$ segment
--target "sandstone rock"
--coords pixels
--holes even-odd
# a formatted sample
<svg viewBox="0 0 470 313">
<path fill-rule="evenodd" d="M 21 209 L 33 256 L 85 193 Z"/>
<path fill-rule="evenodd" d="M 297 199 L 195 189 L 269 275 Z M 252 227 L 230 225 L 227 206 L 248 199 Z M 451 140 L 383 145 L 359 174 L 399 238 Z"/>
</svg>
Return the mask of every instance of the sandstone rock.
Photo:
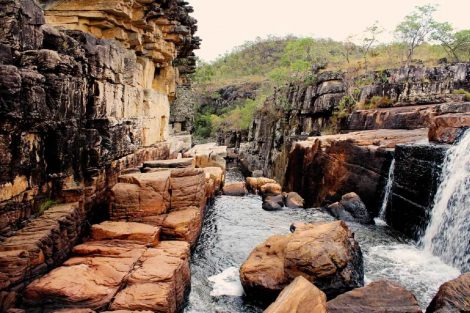
<svg viewBox="0 0 470 313">
<path fill-rule="evenodd" d="M 430 141 L 441 143 L 445 143 L 452 144 L 463 134 L 466 129 L 470 128 L 470 112 L 468 113 L 454 113 L 442 115 L 436 117 L 432 120 L 428 135 Z"/>
<path fill-rule="evenodd" d="M 236 182 L 232 183 L 229 183 L 225 184 L 223 188 L 223 192 L 225 195 L 234 196 L 242 196 L 246 195 L 247 191 L 246 187 L 244 182 Z"/>
<path fill-rule="evenodd" d="M 170 205 L 170 179 L 171 171 L 162 171 L 150 173 L 136 173 L 119 176 L 119 183 L 114 186 L 111 191 L 111 197 L 110 216 L 112 220 L 132 219 L 166 213 L 169 209 Z"/>
<path fill-rule="evenodd" d="M 247 188 L 251 191 L 256 192 L 260 191 L 261 187 L 266 184 L 271 183 L 276 183 L 276 181 L 275 180 L 263 177 L 247 177 L 246 180 L 246 184 Z"/>
<path fill-rule="evenodd" d="M 188 242 L 191 246 L 195 245 L 202 229 L 203 216 L 201 210 L 195 207 L 191 207 L 186 209 L 178 211 L 171 212 L 166 216 L 161 224 L 162 230 L 162 237 L 166 239 L 177 240 L 183 240 Z"/>
<path fill-rule="evenodd" d="M 285 249 L 290 239 L 290 236 L 271 236 L 263 243 L 259 245 L 253 250 L 248 258 L 242 265 L 240 269 L 240 279 L 247 296 L 260 300 L 264 299 L 269 301 L 273 301 L 282 289 L 289 284 L 289 278 L 284 269 L 285 257 Z"/>
<path fill-rule="evenodd" d="M 286 202 L 285 200 L 286 207 L 293 208 L 303 208 L 304 206 L 304 200 L 298 193 L 294 192 L 289 192 L 286 197 Z"/>
<path fill-rule="evenodd" d="M 274 303 L 273 303 L 263 312 L 268 313 L 289 313 L 293 312 L 304 313 L 326 313 L 326 295 L 307 280 L 301 276 L 299 276 L 293 280 L 293 282 L 282 291 Z"/>
<path fill-rule="evenodd" d="M 362 313 L 382 312 L 384 311 L 394 313 L 421 313 L 419 305 L 414 295 L 410 292 L 398 284 L 390 281 L 383 280 L 371 283 L 365 287 L 355 289 L 343 294 L 328 302 L 328 312 Z"/>
<path fill-rule="evenodd" d="M 223 183 L 225 180 L 225 174 L 221 168 L 217 167 L 207 167 L 203 169 L 205 173 L 206 177 L 206 185 L 210 179 L 211 181 L 212 179 L 214 186 L 214 191 L 215 193 L 221 191 Z"/>
<path fill-rule="evenodd" d="M 262 209 L 268 211 L 274 211 L 281 210 L 283 207 L 283 205 L 276 201 L 267 199 L 263 201 L 262 205 Z"/>
<path fill-rule="evenodd" d="M 189 254 L 189 245 L 176 242 L 166 242 L 161 246 L 147 250 L 141 258 L 142 264 L 132 272 L 127 281 L 127 287 L 118 293 L 110 307 L 112 310 L 149 310 L 159 312 L 176 312 L 181 309 L 190 283 Z"/>
<path fill-rule="evenodd" d="M 268 184 L 263 184 L 260 188 L 260 192 L 263 196 L 276 195 L 280 195 L 282 192 L 282 187 L 277 183 L 266 183 Z"/>
<path fill-rule="evenodd" d="M 194 168 L 195 166 L 195 160 L 192 158 L 181 158 L 181 159 L 159 160 L 150 161 L 144 162 L 143 167 L 156 168 Z"/>
<path fill-rule="evenodd" d="M 357 194 L 352 192 L 342 196 L 341 201 L 328 206 L 329 211 L 337 218 L 347 221 L 356 221 L 360 223 L 367 224 L 373 223 L 373 220 L 369 214 L 367 210 L 365 205 Z"/>
<path fill-rule="evenodd" d="M 430 313 L 437 312 L 441 313 L 460 312 L 470 312 L 470 273 L 465 273 L 455 279 L 447 282 L 440 286 L 439 290 L 431 302 L 426 310 L 426 313 Z"/>
<path fill-rule="evenodd" d="M 226 162 L 224 158 L 227 156 L 227 146 L 217 146 L 216 143 L 209 143 L 195 146 L 184 154 L 185 157 L 191 157 L 195 158 L 196 162 L 196 166 L 201 168 L 208 167 L 220 167 L 224 172 L 226 169 Z"/>
<path fill-rule="evenodd" d="M 140 223 L 126 222 L 104 222 L 97 225 L 93 225 L 91 229 L 92 237 L 95 240 L 105 240 L 114 239 L 134 241 L 147 245 L 156 246 L 159 242 L 160 232 L 160 228 Z"/>
<path fill-rule="evenodd" d="M 172 210 L 179 210 L 191 207 L 204 208 L 206 204 L 206 188 L 205 183 L 206 181 L 204 169 L 194 169 L 188 168 L 186 169 L 176 169 L 171 171 L 170 184 L 171 192 L 171 206 Z"/>
<path fill-rule="evenodd" d="M 354 239 L 353 235 L 344 222 L 339 221 L 328 223 L 298 224 L 293 234 L 284 236 L 272 236 L 264 244 L 257 246 L 242 266 L 240 270 L 241 281 L 247 295 L 260 299 L 271 299 L 275 296 L 291 281 L 298 276 L 303 276 L 324 292 L 331 298 L 354 288 L 362 286 L 364 281 L 362 253 L 358 244 Z"/>
</svg>

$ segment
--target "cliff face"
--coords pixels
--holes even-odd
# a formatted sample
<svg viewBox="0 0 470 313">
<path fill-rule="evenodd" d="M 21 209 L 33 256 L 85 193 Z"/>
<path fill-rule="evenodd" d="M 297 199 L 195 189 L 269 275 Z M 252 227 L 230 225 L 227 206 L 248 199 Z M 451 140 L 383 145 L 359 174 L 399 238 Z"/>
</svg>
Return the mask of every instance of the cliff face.
<svg viewBox="0 0 470 313">
<path fill-rule="evenodd" d="M 186 75 L 194 70 L 194 57 L 192 50 L 198 47 L 199 40 L 193 36 L 197 22 L 188 15 L 193 9 L 180 1 L 42 1 L 42 8 L 32 0 L 1 0 L 0 20 L 0 235 L 7 235 L 12 230 L 22 227 L 21 223 L 37 212 L 48 199 L 79 200 L 88 207 L 98 203 L 108 187 L 113 185 L 122 169 L 138 165 L 144 160 L 169 157 L 168 134 L 170 103 L 174 98 L 177 83 L 187 83 Z"/>
<path fill-rule="evenodd" d="M 397 145 L 405 143 L 428 142 L 428 127 L 432 128 L 431 137 L 440 135 L 442 140 L 455 139 L 468 122 L 469 105 L 460 96 L 452 94 L 454 90 L 469 87 L 470 64 L 459 64 L 432 68 L 407 68 L 373 73 L 362 77 L 346 77 L 342 74 L 327 72 L 315 75 L 305 81 L 276 90 L 256 115 L 250 129 L 248 142 L 242 145 L 240 154 L 241 162 L 247 171 L 262 170 L 266 176 L 279 180 L 286 190 L 299 192 L 310 206 L 318 206 L 338 199 L 342 194 L 353 191 L 360 195 L 373 215 L 377 215 L 383 196 L 383 189 L 387 179 L 389 167 Z M 413 158 L 399 158 L 396 165 L 400 173 L 391 203 L 395 203 L 388 219 L 394 226 L 408 208 L 411 213 L 409 223 L 398 229 L 412 236 L 418 231 L 415 226 L 424 223 L 435 185 L 428 190 L 416 186 L 405 194 L 406 185 L 403 181 L 413 181 L 407 177 L 414 171 L 406 171 L 415 161 L 420 164 L 422 158 L 417 151 L 410 149 Z M 357 110 L 339 120 L 340 132 L 349 134 L 329 136 L 320 134 L 330 131 L 334 111 L 340 109 L 340 101 L 347 95 L 354 95 L 357 101 L 367 103 L 375 97 L 389 101 L 392 106 L 387 108 Z M 439 165 L 437 161 L 425 163 L 426 169 L 435 181 L 439 174 L 435 167 Z M 419 196 L 427 192 L 427 196 L 418 201 Z"/>
</svg>

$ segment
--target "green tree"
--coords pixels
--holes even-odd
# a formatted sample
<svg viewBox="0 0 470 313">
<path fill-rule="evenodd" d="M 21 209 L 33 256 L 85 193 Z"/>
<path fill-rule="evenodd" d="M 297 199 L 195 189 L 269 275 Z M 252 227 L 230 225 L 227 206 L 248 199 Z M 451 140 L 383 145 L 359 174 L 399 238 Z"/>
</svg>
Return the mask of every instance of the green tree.
<svg viewBox="0 0 470 313">
<path fill-rule="evenodd" d="M 383 29 L 378 25 L 378 21 L 377 21 L 372 25 L 368 27 L 367 27 L 364 33 L 364 37 L 362 40 L 361 48 L 361 52 L 363 57 L 365 70 L 367 71 L 368 67 L 368 56 L 370 51 L 374 44 L 376 44 L 378 41 L 377 37 L 383 32 Z"/>
<path fill-rule="evenodd" d="M 398 38 L 402 40 L 407 46 L 408 51 L 406 58 L 408 66 L 411 61 L 416 48 L 418 46 L 425 42 L 430 35 L 434 31 L 436 24 L 433 15 L 436 10 L 436 6 L 429 4 L 421 6 L 417 6 L 411 14 L 406 16 L 404 20 L 396 27 L 395 32 Z"/>
<path fill-rule="evenodd" d="M 455 32 L 451 24 L 447 22 L 442 23 L 436 23 L 431 38 L 432 39 L 440 43 L 448 55 L 453 61 L 460 62 L 462 59 L 462 57 L 468 57 L 470 48 L 470 30 L 464 30 Z"/>
</svg>

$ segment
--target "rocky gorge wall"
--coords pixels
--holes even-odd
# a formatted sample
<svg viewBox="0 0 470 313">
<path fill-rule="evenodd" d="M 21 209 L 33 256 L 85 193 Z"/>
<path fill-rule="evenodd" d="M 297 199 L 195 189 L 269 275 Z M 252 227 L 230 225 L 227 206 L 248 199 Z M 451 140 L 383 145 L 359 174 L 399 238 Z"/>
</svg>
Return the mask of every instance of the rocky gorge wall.
<svg viewBox="0 0 470 313">
<path fill-rule="evenodd" d="M 397 181 L 394 185 L 389 207 L 393 206 L 387 219 L 396 228 L 413 237 L 425 227 L 439 175 L 439 167 L 446 149 L 442 146 L 424 144 L 425 154 L 414 148 L 418 144 L 428 143 L 428 138 L 439 143 L 454 142 L 466 127 L 470 125 L 469 115 L 470 109 L 462 96 L 453 94 L 456 89 L 469 89 L 470 64 L 455 64 L 432 68 L 416 67 L 376 72 L 360 77 L 350 77 L 346 74 L 327 72 L 311 76 L 308 80 L 277 89 L 256 115 L 250 129 L 247 143 L 242 144 L 240 155 L 241 163 L 248 173 L 259 170 L 266 176 L 275 178 L 289 191 L 297 191 L 305 198 L 307 206 L 320 206 L 338 200 L 342 194 L 353 191 L 358 193 L 374 216 L 378 215 L 391 162 L 396 153 Z M 344 109 L 340 104 L 346 96 L 353 97 L 359 103 L 369 103 L 374 97 L 388 100 L 388 108 L 356 109 L 342 116 L 335 113 Z M 417 183 L 418 176 L 434 181 L 430 186 Z M 402 216 L 412 216 L 406 223 L 402 222 Z M 322 135 L 337 131 L 345 135 Z M 336 130 L 331 126 L 338 122 Z"/>
<path fill-rule="evenodd" d="M 145 160 L 168 158 L 171 148 L 169 133 L 170 103 L 175 97 L 177 83 L 188 84 L 187 75 L 194 70 L 195 58 L 192 50 L 198 47 L 199 39 L 193 35 L 197 28 L 195 20 L 189 16 L 193 9 L 182 1 L 43 1 L 37 3 L 32 0 L 2 0 L 0 16 L 0 215 L 0 235 L 8 237 L 11 232 L 23 227 L 28 218 L 41 212 L 52 201 L 80 201 L 88 210 L 105 199 L 107 189 L 117 182 L 117 177 L 123 169 L 139 165 Z"/>
</svg>

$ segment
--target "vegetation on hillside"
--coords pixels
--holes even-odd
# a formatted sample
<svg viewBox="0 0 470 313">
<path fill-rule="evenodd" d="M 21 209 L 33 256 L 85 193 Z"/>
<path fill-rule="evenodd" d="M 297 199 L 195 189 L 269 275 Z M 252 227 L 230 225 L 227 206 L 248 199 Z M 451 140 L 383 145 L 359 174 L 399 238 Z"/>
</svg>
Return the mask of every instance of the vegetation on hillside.
<svg viewBox="0 0 470 313">
<path fill-rule="evenodd" d="M 445 58 L 451 62 L 470 61 L 470 30 L 455 31 L 450 23 L 438 23 L 433 17 L 436 7 L 431 5 L 417 6 L 395 29 L 397 42 L 381 43 L 377 40 L 379 34 L 384 31 L 377 22 L 365 30 L 363 34 L 349 37 L 344 43 L 328 39 L 318 39 L 306 37 L 300 38 L 294 36 L 259 38 L 253 42 L 248 42 L 210 63 L 199 60 L 198 67 L 193 79 L 196 88 L 202 93 L 210 94 L 223 86 L 245 82 L 262 82 L 263 86 L 256 100 L 247 100 L 237 105 L 233 110 L 218 116 L 202 111 L 196 119 L 196 136 L 206 137 L 213 135 L 217 129 L 228 130 L 246 130 L 254 113 L 272 91 L 273 87 L 283 85 L 289 82 L 309 79 L 312 71 L 327 70 L 341 70 L 353 76 L 358 76 L 368 71 L 377 71 L 417 63 L 433 66 Z M 389 106 L 387 99 L 374 99 L 370 105 L 381 107 Z M 349 111 L 350 99 L 345 104 Z"/>
</svg>

